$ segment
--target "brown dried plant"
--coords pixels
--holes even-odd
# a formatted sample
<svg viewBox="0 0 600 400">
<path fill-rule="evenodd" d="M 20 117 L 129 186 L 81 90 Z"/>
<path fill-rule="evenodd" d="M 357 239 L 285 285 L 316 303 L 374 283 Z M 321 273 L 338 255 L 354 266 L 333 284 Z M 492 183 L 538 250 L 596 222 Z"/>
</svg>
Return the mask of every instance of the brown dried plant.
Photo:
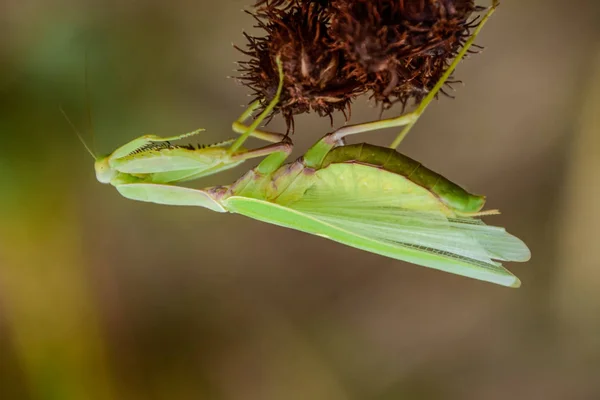
<svg viewBox="0 0 600 400">
<path fill-rule="evenodd" d="M 241 51 L 251 58 L 247 61 L 240 62 L 242 75 L 239 79 L 254 92 L 255 99 L 259 99 L 266 105 L 275 92 L 279 80 L 274 60 L 277 55 L 281 56 L 285 75 L 282 99 L 272 115 L 282 113 L 289 128 L 293 128 L 295 115 L 311 111 L 331 118 L 333 111 L 342 111 L 346 117 L 352 102 L 359 95 L 369 92 L 376 102 L 386 108 L 399 101 L 404 107 L 411 99 L 418 102 L 433 88 L 477 24 L 477 18 L 470 20 L 472 13 L 482 8 L 474 6 L 473 0 L 258 0 L 252 13 L 258 23 L 257 27 L 265 31 L 263 36 L 245 35 L 248 40 L 247 49 Z"/>
</svg>

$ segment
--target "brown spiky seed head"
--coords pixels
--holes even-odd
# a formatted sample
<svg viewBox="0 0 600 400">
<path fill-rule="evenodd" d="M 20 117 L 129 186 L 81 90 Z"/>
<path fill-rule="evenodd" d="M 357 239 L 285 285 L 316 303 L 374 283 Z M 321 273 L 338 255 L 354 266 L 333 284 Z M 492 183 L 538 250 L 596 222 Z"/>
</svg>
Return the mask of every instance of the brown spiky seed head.
<svg viewBox="0 0 600 400">
<path fill-rule="evenodd" d="M 328 32 L 329 16 L 318 2 L 293 2 L 281 9 L 277 8 L 283 1 L 275 0 L 264 4 L 254 15 L 260 27 L 267 33 L 264 37 L 253 37 L 246 34 L 248 41 L 247 50 L 240 50 L 250 57 L 250 61 L 240 62 L 242 76 L 238 79 L 253 90 L 255 98 L 265 107 L 275 94 L 279 81 L 275 60 L 277 56 L 281 57 L 284 74 L 284 85 L 280 100 L 271 116 L 279 113 L 283 115 L 289 130 L 293 125 L 293 116 L 314 110 L 321 116 L 331 116 L 334 111 L 342 111 L 345 115 L 353 99 L 366 91 L 366 87 L 356 80 L 347 77 L 343 72 L 346 67 L 345 57 L 341 49 L 333 49 L 333 41 Z"/>
<path fill-rule="evenodd" d="M 436 84 L 468 36 L 473 25 L 468 22 L 469 17 L 476 8 L 471 0 L 332 0 L 329 10 L 331 21 L 330 34 L 335 41 L 334 49 L 342 49 L 348 60 L 348 68 L 352 69 L 350 74 L 368 86 L 377 102 L 389 105 L 397 101 L 405 105 L 411 98 L 418 102 Z"/>
</svg>

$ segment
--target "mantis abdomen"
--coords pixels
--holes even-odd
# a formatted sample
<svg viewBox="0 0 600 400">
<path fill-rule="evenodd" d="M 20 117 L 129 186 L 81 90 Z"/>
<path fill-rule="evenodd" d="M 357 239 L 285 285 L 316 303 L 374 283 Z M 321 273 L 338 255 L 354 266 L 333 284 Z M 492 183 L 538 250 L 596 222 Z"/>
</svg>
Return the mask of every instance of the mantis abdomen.
<svg viewBox="0 0 600 400">
<path fill-rule="evenodd" d="M 321 167 L 324 168 L 333 163 L 355 162 L 379 167 L 402 176 L 414 183 L 426 189 L 438 197 L 447 206 L 460 213 L 476 213 L 482 210 L 485 203 L 485 196 L 475 195 L 469 193 L 464 189 L 441 175 L 427 168 L 420 163 L 390 148 L 386 148 L 365 143 L 341 146 L 331 150 L 324 159 Z"/>
</svg>

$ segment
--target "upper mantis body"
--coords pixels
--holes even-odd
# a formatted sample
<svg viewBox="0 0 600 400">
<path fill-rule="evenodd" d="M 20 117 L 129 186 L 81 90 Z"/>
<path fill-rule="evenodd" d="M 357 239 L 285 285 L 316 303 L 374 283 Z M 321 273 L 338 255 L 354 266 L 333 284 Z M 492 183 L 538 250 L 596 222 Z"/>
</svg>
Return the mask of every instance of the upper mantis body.
<svg viewBox="0 0 600 400">
<path fill-rule="evenodd" d="M 243 121 L 250 116 L 257 104 L 252 105 L 232 127 L 242 135 L 240 139 L 198 149 L 188 146 L 174 146 L 169 141 L 189 137 L 198 131 L 165 139 L 154 136 L 145 136 L 126 144 L 110 155 L 96 160 L 96 173 L 99 181 L 112 184 L 126 198 L 169 205 L 201 206 L 215 211 L 237 213 L 266 222 L 307 232 L 371 252 L 429 267 L 506 286 L 518 287 L 521 282 L 497 261 L 527 261 L 531 254 L 523 242 L 499 227 L 488 226 L 475 217 L 496 212 L 482 210 L 486 198 L 471 194 L 452 182 L 393 149 L 366 144 L 344 145 L 345 136 L 391 126 L 406 126 L 400 137 L 405 135 L 440 88 L 440 83 L 423 101 L 416 111 L 396 118 L 343 127 L 323 137 L 295 162 L 284 164 L 292 149 L 291 141 L 281 135 L 256 130 L 257 125 L 276 105 L 282 85 L 281 81 L 277 94 L 267 108 L 250 127 L 244 127 Z M 198 190 L 172 185 L 177 182 L 194 179 L 231 168 L 250 158 L 266 156 L 257 167 L 249 171 L 231 185 L 214 187 Z M 249 151 L 239 147 L 249 134 L 274 143 L 265 147 Z M 447 79 L 464 53 L 450 67 L 442 80 Z M 478 30 L 461 51 L 466 52 Z M 492 11 L 482 21 L 479 30 Z"/>
</svg>

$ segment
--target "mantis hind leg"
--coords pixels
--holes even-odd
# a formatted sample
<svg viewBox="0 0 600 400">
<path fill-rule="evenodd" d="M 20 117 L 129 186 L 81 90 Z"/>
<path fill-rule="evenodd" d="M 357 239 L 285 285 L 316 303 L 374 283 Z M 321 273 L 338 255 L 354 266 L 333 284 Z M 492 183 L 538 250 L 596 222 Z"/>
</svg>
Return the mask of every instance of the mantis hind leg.
<svg viewBox="0 0 600 400">
<path fill-rule="evenodd" d="M 252 135 L 252 134 L 260 124 L 274 109 L 279 101 L 283 87 L 284 79 L 283 67 L 279 54 L 276 58 L 276 63 L 279 76 L 279 82 L 275 96 L 272 99 L 264 110 L 237 140 L 229 149 L 229 154 L 232 154 L 241 147 L 248 137 Z M 247 119 L 259 105 L 256 101 L 242 114 L 241 118 Z M 233 124 L 233 128 L 237 133 L 236 127 L 236 123 Z"/>
<path fill-rule="evenodd" d="M 492 4 L 479 23 L 472 34 L 455 57 L 453 61 L 433 88 L 423 100 L 412 114 L 416 117 L 413 121 L 405 124 L 405 128 L 400 132 L 390 146 L 390 148 L 397 148 L 402 141 L 406 136 L 417 121 L 420 116 L 431 102 L 435 98 L 463 58 L 472 46 L 476 38 L 481 31 L 483 27 L 498 6 L 498 0 L 493 0 Z"/>
<path fill-rule="evenodd" d="M 414 111 L 397 117 L 385 119 L 359 124 L 342 127 L 326 136 L 312 148 L 307 153 L 305 157 L 310 164 L 314 165 L 318 165 L 319 161 L 324 156 L 323 151 L 327 151 L 334 147 L 345 137 L 350 135 L 388 128 L 405 126 L 389 147 L 396 149 L 423 113 L 427 107 L 438 94 L 458 65 L 473 44 L 477 36 L 498 5 L 498 0 L 493 0 L 492 6 L 487 11 L 474 31 L 442 76 L 432 89 Z"/>
<path fill-rule="evenodd" d="M 277 143 L 272 144 L 256 149 L 240 152 L 232 155 L 231 159 L 235 161 L 241 161 L 259 157 L 266 156 L 270 155 L 274 153 L 282 152 L 286 154 L 286 157 L 291 153 L 293 145 L 289 138 L 284 138 L 283 140 Z"/>
<path fill-rule="evenodd" d="M 236 133 L 240 134 L 244 134 L 251 128 L 245 125 L 244 121 L 249 118 L 252 114 L 260 105 L 260 101 L 257 100 L 251 104 L 237 120 L 232 123 L 232 130 Z M 253 129 L 255 130 L 251 130 L 249 135 L 258 139 L 273 143 L 277 143 L 283 141 L 287 136 L 277 133 L 269 132 L 257 129 Z"/>
</svg>

